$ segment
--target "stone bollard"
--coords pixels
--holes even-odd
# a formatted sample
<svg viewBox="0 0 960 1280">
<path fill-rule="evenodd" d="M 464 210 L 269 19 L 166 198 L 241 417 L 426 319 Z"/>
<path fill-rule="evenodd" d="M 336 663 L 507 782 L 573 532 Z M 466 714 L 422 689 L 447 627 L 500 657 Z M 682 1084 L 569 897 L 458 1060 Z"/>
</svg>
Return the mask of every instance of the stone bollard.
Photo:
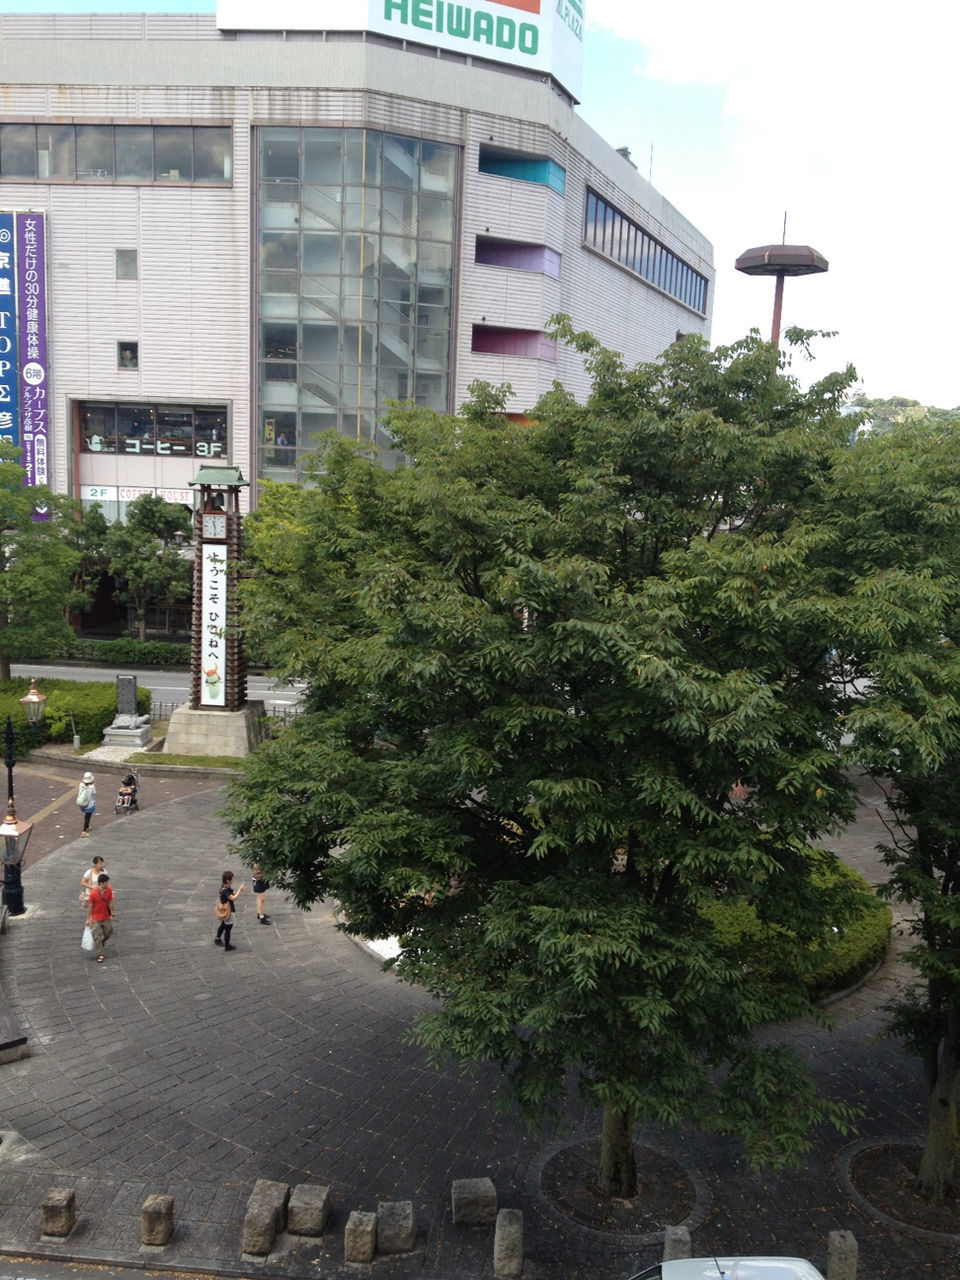
<svg viewBox="0 0 960 1280">
<path fill-rule="evenodd" d="M 243 1239 L 242 1248 L 244 1253 L 260 1256 L 268 1255 L 273 1246 L 277 1234 L 286 1230 L 287 1220 L 287 1206 L 290 1196 L 290 1187 L 286 1184 L 266 1179 L 258 1179 L 248 1200 L 243 1226 Z"/>
<path fill-rule="evenodd" d="M 468 1226 L 492 1225 L 496 1222 L 498 1204 L 496 1189 L 490 1177 L 475 1178 L 454 1180 L 452 1186 L 452 1210 L 454 1226 Z"/>
<path fill-rule="evenodd" d="M 141 1210 L 141 1244 L 149 1246 L 164 1246 L 169 1240 L 174 1230 L 174 1198 L 168 1195 L 152 1194 L 143 1203 Z"/>
<path fill-rule="evenodd" d="M 289 1200 L 287 1215 L 287 1230 L 295 1235 L 318 1237 L 322 1235 L 330 1215 L 330 1187 L 311 1184 L 298 1184 L 294 1189 Z"/>
<path fill-rule="evenodd" d="M 378 1206 L 376 1247 L 377 1253 L 381 1255 L 407 1253 L 413 1250 L 416 1238 L 416 1221 L 412 1202 L 380 1202 Z"/>
<path fill-rule="evenodd" d="M 691 1239 L 689 1229 L 683 1226 L 666 1226 L 664 1233 L 663 1261 L 669 1261 L 681 1259 L 689 1259 L 692 1255 Z"/>
<path fill-rule="evenodd" d="M 504 1208 L 497 1213 L 494 1239 L 493 1258 L 494 1275 L 498 1277 L 516 1277 L 521 1275 L 523 1266 L 523 1215 L 521 1210 Z"/>
<path fill-rule="evenodd" d="M 858 1246 L 854 1234 L 847 1230 L 835 1230 L 828 1233 L 827 1272 L 827 1280 L 856 1280 L 858 1265 Z"/>
<path fill-rule="evenodd" d="M 69 1235 L 76 1222 L 76 1198 L 74 1189 L 62 1188 L 50 1188 L 47 1193 L 42 1204 L 42 1232 L 43 1236 L 64 1237 Z"/>
<path fill-rule="evenodd" d="M 349 1215 L 344 1234 L 344 1261 L 348 1263 L 370 1263 L 374 1260 L 377 1244 L 377 1214 L 354 1210 Z"/>
</svg>

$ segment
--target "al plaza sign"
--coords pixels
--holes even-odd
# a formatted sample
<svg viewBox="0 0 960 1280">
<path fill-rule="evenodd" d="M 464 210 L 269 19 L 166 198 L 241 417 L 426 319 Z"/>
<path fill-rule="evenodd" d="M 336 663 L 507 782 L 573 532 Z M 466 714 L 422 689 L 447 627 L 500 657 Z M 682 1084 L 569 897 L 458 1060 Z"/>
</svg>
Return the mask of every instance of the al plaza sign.
<svg viewBox="0 0 960 1280">
<path fill-rule="evenodd" d="M 276 0 L 271 5 L 262 0 L 217 0 L 217 27 L 222 30 L 251 30 L 368 31 L 498 61 L 552 75 L 574 97 L 578 99 L 581 81 L 584 0 L 471 0 L 471 4 L 453 0 L 338 0 Z"/>
</svg>

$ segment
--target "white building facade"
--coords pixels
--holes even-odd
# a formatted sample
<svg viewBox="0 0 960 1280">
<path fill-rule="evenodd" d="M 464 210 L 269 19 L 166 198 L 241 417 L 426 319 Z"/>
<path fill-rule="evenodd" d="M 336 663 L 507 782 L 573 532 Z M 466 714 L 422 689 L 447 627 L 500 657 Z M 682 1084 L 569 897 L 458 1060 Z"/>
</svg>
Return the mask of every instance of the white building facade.
<svg viewBox="0 0 960 1280">
<path fill-rule="evenodd" d="M 0 434 L 23 446 L 29 478 L 102 505 L 111 519 L 142 491 L 191 504 L 190 479 L 211 458 L 239 465 L 246 477 L 294 480 L 299 462 L 330 428 L 378 446 L 387 467 L 399 460 L 379 421 L 386 401 L 409 399 L 444 412 L 461 405 L 473 380 L 512 384 L 511 411 L 523 416 L 556 380 L 581 397 L 589 389 L 580 357 L 548 338 L 549 317 L 561 311 L 633 362 L 657 357 L 679 332 L 709 335 L 713 279 L 711 244 L 576 115 L 577 59 L 561 49 L 548 69 L 523 64 L 519 42 L 536 53 L 536 0 L 478 0 L 492 14 L 440 48 L 435 27 L 464 22 L 463 7 L 432 0 L 380 0 L 380 12 L 405 29 L 250 30 L 241 0 L 222 0 L 220 15 L 0 16 Z M 360 23 L 347 0 L 340 21 Z M 577 39 L 576 5 L 565 20 Z"/>
</svg>

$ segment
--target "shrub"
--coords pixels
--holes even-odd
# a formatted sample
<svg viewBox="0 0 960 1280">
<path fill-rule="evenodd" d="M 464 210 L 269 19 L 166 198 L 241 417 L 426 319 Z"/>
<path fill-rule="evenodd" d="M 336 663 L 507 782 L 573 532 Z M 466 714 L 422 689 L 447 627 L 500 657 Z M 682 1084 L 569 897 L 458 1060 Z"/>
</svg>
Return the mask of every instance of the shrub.
<svg viewBox="0 0 960 1280">
<path fill-rule="evenodd" d="M 823 892 L 827 893 L 842 888 L 855 891 L 859 899 L 857 915 L 825 943 L 819 944 L 797 958 L 797 967 L 803 970 L 805 984 L 813 998 L 822 999 L 851 985 L 870 972 L 883 957 L 888 944 L 892 917 L 889 907 L 877 898 L 864 878 L 851 868 L 842 865 L 837 872 L 822 877 Z M 758 919 L 752 905 L 741 901 L 717 903 L 709 912 L 721 939 L 730 946 L 740 948 L 746 943 L 755 954 L 762 956 L 768 929 Z M 753 962 L 759 980 L 776 975 L 764 970 L 762 960 Z M 775 953 L 782 954 L 781 948 L 774 948 Z"/>
<path fill-rule="evenodd" d="M 75 636 L 57 649 L 57 658 L 114 666 L 190 666 L 190 643 L 170 642 L 158 640 L 141 641 L 132 637 L 122 637 L 112 640 L 94 640 Z M 44 655 L 31 654 L 35 657 Z"/>
<path fill-rule="evenodd" d="M 115 682 L 85 682 L 44 679 L 40 692 L 47 695 L 43 720 L 35 731 L 28 729 L 19 700 L 29 690 L 29 681 L 24 678 L 0 683 L 0 718 L 9 715 L 14 730 L 15 754 L 20 757 L 33 746 L 46 742 L 72 742 L 74 729 L 82 741 L 99 743 L 105 730 L 114 720 L 118 708 Z M 140 715 L 149 715 L 152 695 L 148 688 L 137 688 L 137 710 Z"/>
</svg>

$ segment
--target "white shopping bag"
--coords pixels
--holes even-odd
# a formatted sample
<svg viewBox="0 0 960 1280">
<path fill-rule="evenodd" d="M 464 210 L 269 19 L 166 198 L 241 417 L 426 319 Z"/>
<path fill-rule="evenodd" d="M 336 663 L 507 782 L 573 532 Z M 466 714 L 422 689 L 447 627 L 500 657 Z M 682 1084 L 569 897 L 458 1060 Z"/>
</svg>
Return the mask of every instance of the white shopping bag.
<svg viewBox="0 0 960 1280">
<path fill-rule="evenodd" d="M 81 943 L 83 951 L 92 952 L 95 950 L 95 945 L 91 927 L 88 924 L 84 929 Z"/>
</svg>

